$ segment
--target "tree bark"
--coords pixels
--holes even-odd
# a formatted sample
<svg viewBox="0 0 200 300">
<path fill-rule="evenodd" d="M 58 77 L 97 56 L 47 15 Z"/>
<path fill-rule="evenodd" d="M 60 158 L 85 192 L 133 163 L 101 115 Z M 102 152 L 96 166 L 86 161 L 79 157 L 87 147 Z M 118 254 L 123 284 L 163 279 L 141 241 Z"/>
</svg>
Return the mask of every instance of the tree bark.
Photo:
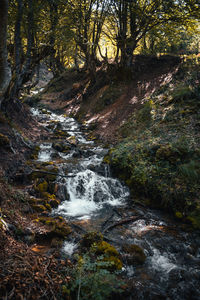
<svg viewBox="0 0 200 300">
<path fill-rule="evenodd" d="M 8 0 L 1 0 L 0 3 L 0 18 L 1 22 L 0 29 L 0 107 L 1 109 L 1 104 L 3 100 L 4 96 L 5 93 L 8 87 L 11 77 L 11 71 L 8 65 L 7 58 L 7 27 L 8 7 Z"/>
</svg>

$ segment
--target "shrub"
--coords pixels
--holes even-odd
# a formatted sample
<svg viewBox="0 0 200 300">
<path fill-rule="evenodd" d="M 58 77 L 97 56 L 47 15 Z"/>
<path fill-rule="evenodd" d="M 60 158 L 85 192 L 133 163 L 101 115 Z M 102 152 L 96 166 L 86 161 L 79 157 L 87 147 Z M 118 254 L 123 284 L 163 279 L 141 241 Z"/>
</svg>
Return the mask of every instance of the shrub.
<svg viewBox="0 0 200 300">
<path fill-rule="evenodd" d="M 112 272 L 108 270 L 112 263 L 105 261 L 103 256 L 99 256 L 96 260 L 92 259 L 90 253 L 86 253 L 83 257 L 79 257 L 78 262 L 76 266 L 72 275 L 73 276 L 72 285 L 70 289 L 72 292 L 73 299 L 89 300 L 103 300 L 107 299 L 111 294 L 115 292 L 120 293 L 123 282 L 117 278 L 118 272 Z"/>
</svg>

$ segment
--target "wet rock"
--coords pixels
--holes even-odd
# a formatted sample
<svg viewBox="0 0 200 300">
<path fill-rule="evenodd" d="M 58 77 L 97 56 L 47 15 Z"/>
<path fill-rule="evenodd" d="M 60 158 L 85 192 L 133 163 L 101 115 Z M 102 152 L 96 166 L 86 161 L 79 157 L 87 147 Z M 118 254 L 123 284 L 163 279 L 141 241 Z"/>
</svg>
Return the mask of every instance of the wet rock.
<svg viewBox="0 0 200 300">
<path fill-rule="evenodd" d="M 84 248 L 88 249 L 93 245 L 91 244 L 97 243 L 103 241 L 103 235 L 101 233 L 97 232 L 93 231 L 95 232 L 90 232 L 85 234 L 81 240 L 80 243 L 81 248 Z"/>
<path fill-rule="evenodd" d="M 94 197 L 93 200 L 98 203 L 99 202 L 103 202 L 107 200 L 108 200 L 108 195 L 105 194 L 101 191 L 97 191 L 94 193 Z"/>
<path fill-rule="evenodd" d="M 35 221 L 41 222 L 49 227 L 48 236 L 65 238 L 72 232 L 71 227 L 67 224 L 66 220 L 61 217 L 51 218 L 53 217 L 40 217 Z"/>
<path fill-rule="evenodd" d="M 56 152 L 55 152 L 51 154 L 51 159 L 56 159 L 60 158 L 59 154 Z"/>
<path fill-rule="evenodd" d="M 65 138 L 68 138 L 70 136 L 66 131 L 59 129 L 55 128 L 57 129 L 54 131 L 55 136 L 58 136 L 56 137 L 63 138 L 61 137 Z"/>
<path fill-rule="evenodd" d="M 83 152 L 82 150 L 82 155 L 86 158 L 90 157 L 90 156 L 94 155 L 94 152 L 91 150 L 84 150 Z"/>
<path fill-rule="evenodd" d="M 66 185 L 61 184 L 59 185 L 58 186 L 56 194 L 57 198 L 61 200 L 62 201 L 69 200 L 69 196 Z"/>
<path fill-rule="evenodd" d="M 56 200 L 51 200 L 49 201 L 49 205 L 53 208 L 57 208 L 59 206 L 60 202 L 61 201 L 54 199 Z"/>
<path fill-rule="evenodd" d="M 145 255 L 143 250 L 140 246 L 133 244 L 124 244 L 122 248 L 123 252 L 125 252 L 125 256 L 124 254 L 123 257 L 129 265 L 142 264 L 144 263 L 146 259 L 146 255 Z"/>
<path fill-rule="evenodd" d="M 56 142 L 52 144 L 52 147 L 59 152 L 63 152 L 66 153 L 70 151 L 71 149 L 71 145 L 67 143 L 60 142 Z"/>
<path fill-rule="evenodd" d="M 30 156 L 31 159 L 36 160 L 37 160 L 39 151 L 40 151 L 40 147 L 36 145 L 32 151 L 31 155 Z"/>
<path fill-rule="evenodd" d="M 77 158 L 81 158 L 82 156 L 82 151 L 78 149 L 76 149 L 72 156 L 72 157 Z"/>
<path fill-rule="evenodd" d="M 57 143 L 53 143 L 52 146 L 54 149 L 60 152 L 63 152 L 64 148 L 64 145 L 61 143 L 55 142 Z"/>
</svg>

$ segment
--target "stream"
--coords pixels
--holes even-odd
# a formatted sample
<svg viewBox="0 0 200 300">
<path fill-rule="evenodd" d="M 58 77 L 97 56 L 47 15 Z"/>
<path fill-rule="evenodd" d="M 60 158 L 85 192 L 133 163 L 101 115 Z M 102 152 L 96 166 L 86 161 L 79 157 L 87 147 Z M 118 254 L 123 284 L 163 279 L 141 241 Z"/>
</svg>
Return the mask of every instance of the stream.
<svg viewBox="0 0 200 300">
<path fill-rule="evenodd" d="M 51 214 L 60 215 L 82 227 L 86 231 L 98 231 L 105 232 L 106 239 L 123 255 L 122 245 L 127 244 L 135 244 L 144 249 L 146 259 L 143 265 L 130 265 L 125 259 L 122 276 L 128 279 L 133 294 L 126 299 L 175 299 L 179 300 L 188 299 L 200 299 L 200 238 L 198 232 L 189 232 L 182 229 L 181 223 L 177 222 L 162 212 L 144 207 L 134 203 L 130 198 L 129 189 L 117 179 L 112 177 L 108 165 L 102 161 L 108 150 L 87 139 L 84 134 L 86 128 L 81 126 L 72 118 L 40 109 L 32 108 L 32 114 L 49 132 L 49 138 L 41 143 L 38 158 L 39 162 L 55 161 L 59 169 L 57 181 L 62 202 Z M 65 256 L 71 257 L 78 246 L 75 236 L 65 242 L 62 250 Z M 133 216 L 137 217 L 131 222 L 106 230 L 109 226 L 118 222 L 123 219 L 127 219 Z M 60 140 L 52 139 L 52 133 L 60 130 L 67 135 Z M 68 150 L 62 151 L 61 146 Z M 66 174 L 73 177 L 64 177 Z"/>
</svg>

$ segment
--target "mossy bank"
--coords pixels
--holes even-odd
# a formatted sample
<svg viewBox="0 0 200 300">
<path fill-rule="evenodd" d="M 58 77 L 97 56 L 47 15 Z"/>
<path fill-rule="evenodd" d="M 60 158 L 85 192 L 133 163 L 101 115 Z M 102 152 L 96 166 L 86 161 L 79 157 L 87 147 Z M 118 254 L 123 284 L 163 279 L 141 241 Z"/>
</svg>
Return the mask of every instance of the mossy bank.
<svg viewBox="0 0 200 300">
<path fill-rule="evenodd" d="M 134 112 L 131 117 L 127 120 L 119 130 L 120 142 L 112 149 L 104 160 L 110 163 L 114 175 L 121 178 L 130 188 L 134 199 L 141 199 L 143 196 L 143 202 L 148 205 L 173 211 L 175 216 L 180 219 L 190 222 L 196 228 L 200 228 L 200 139 L 199 129 L 200 125 L 200 65 L 192 60 L 190 60 L 182 64 L 177 73 L 170 83 L 164 85 L 149 98 L 144 101 L 142 108 Z"/>
</svg>

